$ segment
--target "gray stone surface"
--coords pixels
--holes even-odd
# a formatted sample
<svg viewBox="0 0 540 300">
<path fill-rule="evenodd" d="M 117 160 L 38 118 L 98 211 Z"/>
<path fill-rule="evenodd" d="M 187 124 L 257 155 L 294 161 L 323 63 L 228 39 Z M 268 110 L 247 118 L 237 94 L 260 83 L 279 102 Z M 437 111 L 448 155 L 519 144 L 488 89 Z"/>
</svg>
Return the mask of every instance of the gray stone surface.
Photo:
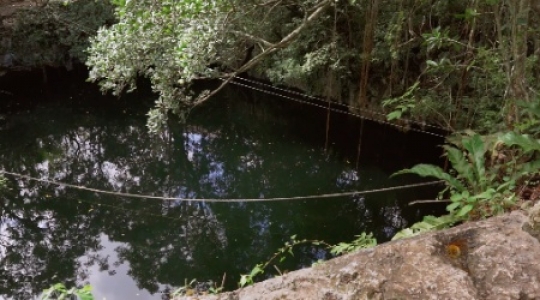
<svg viewBox="0 0 540 300">
<path fill-rule="evenodd" d="M 514 299 L 519 300 L 540 299 L 540 244 L 537 233 L 540 226 L 540 205 L 531 210 L 531 218 L 524 212 L 517 211 L 507 215 L 482 221 L 464 224 L 451 229 L 426 234 L 413 238 L 386 243 L 371 249 L 361 251 L 333 259 L 315 267 L 300 270 L 231 292 L 217 295 L 197 295 L 176 297 L 177 300 L 281 300 L 318 299 L 325 300 L 394 299 L 450 299 L 454 300 L 479 299 Z"/>
</svg>

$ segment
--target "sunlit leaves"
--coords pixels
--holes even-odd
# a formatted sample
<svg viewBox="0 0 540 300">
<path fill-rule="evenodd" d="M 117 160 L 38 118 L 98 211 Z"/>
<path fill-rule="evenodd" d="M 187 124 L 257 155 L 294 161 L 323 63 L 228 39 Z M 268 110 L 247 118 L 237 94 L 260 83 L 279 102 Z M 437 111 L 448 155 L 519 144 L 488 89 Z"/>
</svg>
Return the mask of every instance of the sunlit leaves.
<svg viewBox="0 0 540 300">
<path fill-rule="evenodd" d="M 91 81 L 98 81 L 104 90 L 110 90 L 115 94 L 135 88 L 135 79 L 141 75 L 149 77 L 155 91 L 160 94 L 157 104 L 157 109 L 149 113 L 149 126 L 152 131 L 157 131 L 163 123 L 168 111 L 179 112 L 183 106 L 188 107 L 194 101 L 185 88 L 176 86 L 180 79 L 189 84 L 194 78 L 211 77 L 213 73 L 207 67 L 218 55 L 218 44 L 223 41 L 221 37 L 223 24 L 226 24 L 224 12 L 228 5 L 220 1 L 187 0 L 181 1 L 164 1 L 134 0 L 125 2 L 116 12 L 120 22 L 108 28 L 102 28 L 92 42 L 87 63 L 91 68 L 89 77 Z"/>
<path fill-rule="evenodd" d="M 356 239 L 349 243 L 343 242 L 340 243 L 331 247 L 330 252 L 335 255 L 339 255 L 349 253 L 360 249 L 364 249 L 373 247 L 377 245 L 377 240 L 374 238 L 372 233 L 367 234 L 364 232 L 356 236 Z"/>
<path fill-rule="evenodd" d="M 448 215 L 446 216 L 437 217 L 431 216 L 425 216 L 422 221 L 416 223 L 411 226 L 400 231 L 391 239 L 396 240 L 410 237 L 418 235 L 429 231 L 442 229 L 447 228 L 453 225 L 456 221 L 452 216 Z"/>
<path fill-rule="evenodd" d="M 124 7 L 126 3 L 126 0 L 110 0 L 112 4 L 113 4 L 120 7 Z"/>
<path fill-rule="evenodd" d="M 82 300 L 93 300 L 94 298 L 91 292 L 91 286 L 87 285 L 81 288 L 75 288 L 67 289 L 63 283 L 57 283 L 49 288 L 44 290 L 41 296 L 40 300 L 63 300 L 75 298 Z"/>
<path fill-rule="evenodd" d="M 150 131 L 157 131 L 161 127 L 168 112 L 184 115 L 203 99 L 189 93 L 189 87 L 193 80 L 204 78 L 226 77 L 239 68 L 241 58 L 256 58 L 240 73 L 245 71 L 282 48 L 287 49 L 298 37 L 297 31 L 302 33 L 308 22 L 304 18 L 312 12 L 317 16 L 329 5 L 329 1 L 301 1 L 287 6 L 262 1 L 248 2 L 236 0 L 231 1 L 219 0 L 208 1 L 204 0 L 161 1 L 141 0 L 131 0 L 117 7 L 116 14 L 120 21 L 111 27 L 101 29 L 93 40 L 87 65 L 91 68 L 89 80 L 101 83 L 102 90 L 111 90 L 115 95 L 134 88 L 135 79 L 139 76 L 145 76 L 151 79 L 153 89 L 160 95 L 156 109 L 150 113 L 149 125 Z M 298 74 L 313 73 L 328 66 L 329 58 L 335 48 L 329 44 L 324 44 L 318 50 L 305 55 L 306 61 L 298 70 Z M 285 74 L 294 68 L 286 67 L 282 69 Z M 329 66 L 336 71 L 339 66 L 335 63 Z M 246 45 L 249 50 L 250 55 L 246 55 Z M 278 45 L 281 39 L 286 39 L 283 43 Z M 307 38 L 312 39 L 312 35 L 306 34 Z M 265 47 L 273 49 L 267 52 Z M 316 40 L 322 39 L 317 35 Z M 309 22 L 310 26 L 316 22 Z"/>
<path fill-rule="evenodd" d="M 253 278 L 258 275 L 264 273 L 264 267 L 262 264 L 258 264 L 251 270 L 250 274 L 247 274 L 241 275 L 241 278 L 239 282 L 239 286 L 242 287 L 247 286 L 245 285 L 250 285 L 254 283 Z"/>
</svg>

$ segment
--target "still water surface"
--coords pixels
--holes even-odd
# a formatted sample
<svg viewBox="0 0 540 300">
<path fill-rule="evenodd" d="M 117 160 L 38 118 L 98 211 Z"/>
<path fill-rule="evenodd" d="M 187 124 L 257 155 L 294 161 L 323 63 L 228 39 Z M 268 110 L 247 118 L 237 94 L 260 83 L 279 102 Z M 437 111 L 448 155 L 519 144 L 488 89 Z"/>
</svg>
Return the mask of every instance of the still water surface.
<svg viewBox="0 0 540 300">
<path fill-rule="evenodd" d="M 436 161 L 439 153 L 435 146 L 440 140 L 417 134 L 403 134 L 389 127 L 366 123 L 357 169 L 358 121 L 332 114 L 329 147 L 325 152 L 325 112 L 292 105 L 281 99 L 232 88 L 194 111 L 186 125 L 171 124 L 159 135 L 147 134 L 144 115 L 153 96 L 143 94 L 120 100 L 98 95 L 94 87 L 84 84 L 75 84 L 46 96 L 26 96 L 34 105 L 22 108 L 12 108 L 20 99 L 11 99 L 3 106 L 8 120 L 0 130 L 0 169 L 46 179 L 117 192 L 186 198 L 256 198 L 283 197 L 363 190 L 399 185 L 419 180 L 414 178 L 388 178 L 392 172 L 419 162 Z M 192 279 L 220 281 L 226 272 L 227 287 L 233 288 L 241 275 L 247 273 L 255 264 L 266 260 L 293 235 L 308 239 L 320 239 L 332 243 L 351 240 L 362 231 L 373 232 L 380 241 L 388 240 L 396 231 L 431 211 L 408 206 L 408 201 L 433 197 L 436 189 L 424 188 L 315 200 L 246 203 L 217 203 L 131 199 L 9 177 L 9 191 L 0 197 L 0 297 L 7 299 L 31 299 L 53 283 L 91 284 L 97 299 L 161 299 L 163 293 Z M 293 270 L 330 257 L 325 249 L 312 246 L 299 249 L 280 266 L 280 270 Z"/>
</svg>

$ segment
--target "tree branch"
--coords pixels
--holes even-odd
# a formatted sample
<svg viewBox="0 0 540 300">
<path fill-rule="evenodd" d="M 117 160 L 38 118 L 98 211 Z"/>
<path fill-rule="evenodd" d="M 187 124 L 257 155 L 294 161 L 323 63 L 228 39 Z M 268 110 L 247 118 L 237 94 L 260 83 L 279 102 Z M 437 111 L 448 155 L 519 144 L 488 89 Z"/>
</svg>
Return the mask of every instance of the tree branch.
<svg viewBox="0 0 540 300">
<path fill-rule="evenodd" d="M 271 46 L 275 45 L 263 39 L 249 34 L 244 32 L 238 31 L 233 31 L 234 34 L 242 36 L 247 38 L 253 41 L 261 43 L 268 47 L 273 47 Z"/>
<path fill-rule="evenodd" d="M 425 204 L 442 203 L 448 203 L 452 201 L 449 199 L 440 199 L 438 200 L 417 200 L 413 201 L 408 204 L 410 206 L 418 204 Z"/>
<path fill-rule="evenodd" d="M 219 92 L 239 74 L 245 72 L 253 67 L 266 57 L 282 48 L 286 47 L 296 39 L 304 29 L 324 11 L 330 4 L 332 0 L 325 0 L 316 5 L 313 12 L 309 16 L 305 17 L 303 22 L 280 41 L 274 44 L 270 44 L 268 48 L 247 62 L 230 75 L 228 79 L 224 80 L 222 84 L 207 95 L 193 103 L 193 107 L 197 106 L 204 102 Z"/>
</svg>

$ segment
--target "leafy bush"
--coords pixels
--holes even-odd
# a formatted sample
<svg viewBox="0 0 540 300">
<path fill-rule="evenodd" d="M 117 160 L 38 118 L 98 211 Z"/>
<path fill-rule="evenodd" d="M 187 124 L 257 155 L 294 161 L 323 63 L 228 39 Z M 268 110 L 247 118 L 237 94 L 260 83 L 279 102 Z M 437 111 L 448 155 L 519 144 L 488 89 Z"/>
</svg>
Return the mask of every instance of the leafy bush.
<svg viewBox="0 0 540 300">
<path fill-rule="evenodd" d="M 445 154 L 452 166 L 452 170 L 449 174 L 436 165 L 420 164 L 409 169 L 401 170 L 393 175 L 411 173 L 426 177 L 434 177 L 446 181 L 447 187 L 441 194 L 448 191 L 450 195 L 451 204 L 447 206 L 447 210 L 457 219 L 474 219 L 499 214 L 515 205 L 516 196 L 514 190 L 517 184 L 526 176 L 537 172 L 540 168 L 540 159 L 536 156 L 540 149 L 540 142 L 530 136 L 513 132 L 483 137 L 475 133 L 471 133 L 448 139 L 449 144 L 444 146 Z"/>
<path fill-rule="evenodd" d="M 519 132 L 532 135 L 538 137 L 540 134 L 540 98 L 536 101 L 530 102 L 525 102 L 519 103 L 522 113 L 520 121 L 515 127 Z"/>
</svg>

